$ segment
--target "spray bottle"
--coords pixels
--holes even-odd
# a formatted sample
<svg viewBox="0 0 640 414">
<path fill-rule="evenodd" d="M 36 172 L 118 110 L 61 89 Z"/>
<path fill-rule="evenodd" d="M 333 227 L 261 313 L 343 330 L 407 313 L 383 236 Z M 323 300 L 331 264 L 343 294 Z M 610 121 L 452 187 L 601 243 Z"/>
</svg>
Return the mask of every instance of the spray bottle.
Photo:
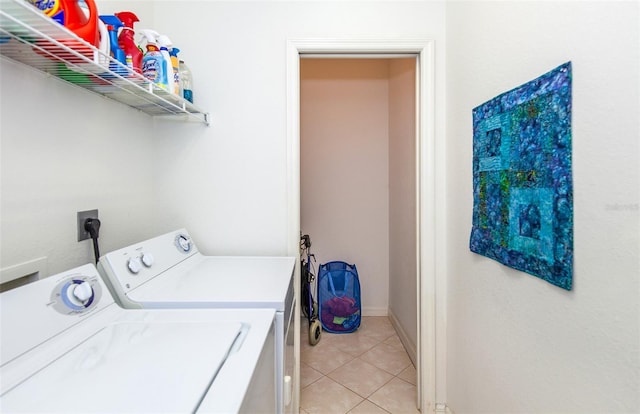
<svg viewBox="0 0 640 414">
<path fill-rule="evenodd" d="M 118 44 L 120 49 L 124 51 L 126 64 L 130 69 L 138 73 L 142 73 L 142 62 L 143 54 L 136 44 L 134 38 L 134 28 L 133 30 L 134 23 L 140 21 L 134 13 L 126 11 L 115 13 L 116 17 L 121 20 L 124 26 L 118 38 Z"/>
<path fill-rule="evenodd" d="M 114 15 L 101 15 L 100 18 L 107 26 L 110 42 L 110 56 L 123 65 L 127 65 L 126 57 L 124 51 L 118 46 L 118 29 L 124 26 L 122 22 Z M 110 69 L 115 72 L 121 74 L 126 74 L 125 70 L 119 65 L 113 62 L 110 62 Z"/>
<path fill-rule="evenodd" d="M 163 88 L 164 89 L 168 89 L 167 73 L 167 65 L 164 57 L 156 43 L 159 34 L 152 30 L 147 29 L 139 31 L 147 39 L 147 50 L 142 60 L 142 73 L 145 78 Z"/>
<path fill-rule="evenodd" d="M 165 61 L 165 65 L 167 81 L 167 90 L 174 93 L 174 81 L 173 68 L 172 61 L 170 56 L 169 49 L 171 46 L 171 40 L 165 35 L 159 35 L 157 38 L 158 44 L 160 48 L 160 51 Z"/>
<path fill-rule="evenodd" d="M 139 30 L 142 35 L 146 40 L 146 51 L 144 54 L 142 61 L 142 73 L 144 77 L 161 87 L 167 89 L 166 66 L 164 58 L 157 44 L 157 38 L 159 34 L 153 30 L 149 29 Z"/>
<path fill-rule="evenodd" d="M 182 98 L 183 95 L 181 86 L 182 84 L 180 79 L 179 64 L 178 54 L 180 51 L 178 48 L 172 47 L 169 52 L 170 54 L 173 72 L 174 89 L 174 93 Z"/>
</svg>

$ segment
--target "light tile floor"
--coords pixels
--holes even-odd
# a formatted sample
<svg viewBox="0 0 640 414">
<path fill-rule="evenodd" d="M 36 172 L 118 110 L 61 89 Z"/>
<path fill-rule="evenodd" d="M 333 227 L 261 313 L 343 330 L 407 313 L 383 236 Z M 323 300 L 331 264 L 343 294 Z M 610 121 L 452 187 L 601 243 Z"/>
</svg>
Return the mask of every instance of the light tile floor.
<svg viewBox="0 0 640 414">
<path fill-rule="evenodd" d="M 315 346 L 310 345 L 308 339 L 308 321 L 303 317 L 301 324 L 301 377 L 300 414 L 307 414 L 389 414 L 405 414 L 420 413 L 416 408 L 416 371 L 388 318 L 384 317 L 363 317 L 360 328 L 355 332 L 348 334 L 333 334 L 323 331 L 319 343 Z"/>
</svg>

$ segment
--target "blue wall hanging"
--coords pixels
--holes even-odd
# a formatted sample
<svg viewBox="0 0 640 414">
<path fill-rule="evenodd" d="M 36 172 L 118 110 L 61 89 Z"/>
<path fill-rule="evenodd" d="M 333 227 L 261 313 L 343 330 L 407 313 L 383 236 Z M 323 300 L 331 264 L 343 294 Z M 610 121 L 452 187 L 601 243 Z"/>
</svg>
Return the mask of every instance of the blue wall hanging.
<svg viewBox="0 0 640 414">
<path fill-rule="evenodd" d="M 470 246 L 471 251 L 488 257 L 510 267 L 529 273 L 567 290 L 572 289 L 573 259 L 573 199 L 571 146 L 572 80 L 571 61 L 537 78 L 501 95 L 473 109 L 473 213 Z"/>
</svg>

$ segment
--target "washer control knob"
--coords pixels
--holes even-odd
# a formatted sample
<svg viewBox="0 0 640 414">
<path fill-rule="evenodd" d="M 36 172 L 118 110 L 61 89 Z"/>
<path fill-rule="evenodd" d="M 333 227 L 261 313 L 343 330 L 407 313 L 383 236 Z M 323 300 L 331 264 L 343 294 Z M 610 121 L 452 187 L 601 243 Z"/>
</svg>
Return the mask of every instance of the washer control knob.
<svg viewBox="0 0 640 414">
<path fill-rule="evenodd" d="M 72 294 L 76 300 L 84 304 L 90 299 L 92 298 L 93 294 L 93 290 L 89 282 L 84 281 L 80 283 L 73 286 Z"/>
<path fill-rule="evenodd" d="M 139 273 L 142 268 L 142 264 L 141 263 L 140 258 L 136 257 L 132 258 L 130 258 L 127 263 L 128 268 L 131 273 L 135 274 Z"/>
<path fill-rule="evenodd" d="M 85 312 L 95 307 L 100 301 L 101 297 L 101 287 L 97 280 L 97 276 L 88 276 L 77 273 L 58 282 L 51 293 L 50 302 L 54 310 L 64 315 L 76 314 Z"/>
<path fill-rule="evenodd" d="M 148 253 L 143 253 L 141 258 L 142 262 L 146 267 L 150 267 L 154 264 L 155 260 L 154 256 L 150 253 L 146 252 Z"/>
</svg>

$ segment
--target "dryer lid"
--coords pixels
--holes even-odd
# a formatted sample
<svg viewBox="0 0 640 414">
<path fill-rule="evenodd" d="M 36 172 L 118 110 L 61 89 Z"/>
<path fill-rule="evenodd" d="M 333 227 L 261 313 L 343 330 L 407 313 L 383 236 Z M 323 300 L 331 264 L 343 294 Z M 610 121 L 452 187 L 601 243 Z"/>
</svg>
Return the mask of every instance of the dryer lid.
<svg viewBox="0 0 640 414">
<path fill-rule="evenodd" d="M 177 308 L 181 307 L 196 308 L 214 307 L 219 308 L 269 308 L 284 312 L 290 305 L 290 295 L 293 291 L 292 278 L 295 262 L 295 257 L 203 256 L 198 254 L 169 269 L 143 285 L 127 293 L 129 300 L 136 302 L 147 308 Z"/>
</svg>

